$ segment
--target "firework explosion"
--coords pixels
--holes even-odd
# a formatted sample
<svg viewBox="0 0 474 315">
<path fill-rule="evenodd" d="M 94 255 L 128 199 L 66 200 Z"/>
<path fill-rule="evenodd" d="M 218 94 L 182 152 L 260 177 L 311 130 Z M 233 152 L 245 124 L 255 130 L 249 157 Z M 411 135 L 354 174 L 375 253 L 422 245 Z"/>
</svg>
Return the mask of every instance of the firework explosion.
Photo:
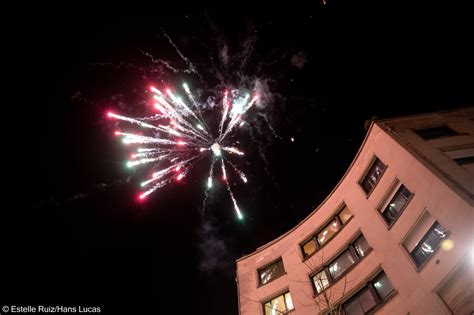
<svg viewBox="0 0 474 315">
<path fill-rule="evenodd" d="M 135 167 L 140 165 L 151 164 L 156 170 L 148 180 L 142 181 L 141 185 L 145 190 L 137 197 L 141 200 L 162 187 L 174 181 L 181 181 L 189 172 L 195 163 L 210 153 L 212 157 L 207 183 L 207 189 L 212 189 L 215 164 L 220 164 L 222 179 L 232 200 L 236 214 L 239 219 L 243 217 L 228 181 L 227 164 L 231 167 L 244 183 L 248 182 L 245 174 L 229 161 L 227 155 L 236 155 L 241 156 L 245 154 L 237 148 L 226 143 L 235 130 L 244 124 L 243 115 L 250 110 L 257 100 L 257 94 L 250 99 L 250 94 L 246 94 L 244 97 L 234 98 L 226 90 L 222 98 L 222 115 L 218 128 L 218 136 L 214 136 L 203 117 L 198 103 L 185 82 L 183 88 L 192 106 L 185 103 L 182 98 L 176 95 L 168 88 L 165 93 L 154 87 L 149 88 L 153 94 L 155 110 L 159 112 L 152 117 L 136 118 L 131 118 L 108 112 L 109 118 L 125 121 L 153 131 L 152 136 L 116 131 L 115 135 L 123 137 L 123 143 L 141 145 L 131 157 L 127 163 L 127 167 Z M 144 122 L 154 120 L 155 124 Z"/>
</svg>

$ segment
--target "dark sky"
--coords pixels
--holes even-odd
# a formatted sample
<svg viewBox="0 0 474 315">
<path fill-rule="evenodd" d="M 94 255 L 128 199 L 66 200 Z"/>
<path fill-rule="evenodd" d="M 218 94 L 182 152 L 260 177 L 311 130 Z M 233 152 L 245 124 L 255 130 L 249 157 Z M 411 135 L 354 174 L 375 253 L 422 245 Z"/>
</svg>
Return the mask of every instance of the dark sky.
<svg viewBox="0 0 474 315">
<path fill-rule="evenodd" d="M 238 10 L 241 14 L 229 14 L 229 10 L 173 11 L 174 16 L 103 16 L 39 15 L 24 22 L 29 36 L 19 38 L 29 68 L 24 77 L 34 98 L 19 96 L 34 107 L 33 123 L 28 134 L 37 150 L 26 166 L 31 172 L 19 188 L 24 193 L 9 210 L 14 219 L 5 245 L 10 256 L 2 261 L 2 287 L 7 288 L 5 304 L 30 305 L 44 304 L 101 306 L 106 314 L 237 314 L 237 295 L 235 283 L 235 260 L 285 232 L 304 218 L 327 196 L 349 166 L 365 136 L 364 123 L 373 117 L 384 118 L 469 106 L 474 102 L 472 28 L 466 10 L 451 7 L 414 9 L 409 3 L 398 3 L 398 7 L 375 7 L 360 3 L 349 5 L 328 0 L 328 5 L 294 9 L 290 14 L 260 10 Z M 111 108 L 133 116 L 147 115 L 143 102 L 147 85 L 162 80 L 177 85 L 184 80 L 204 91 L 223 83 L 216 74 L 223 72 L 226 84 L 235 86 L 256 77 L 268 84 L 270 100 L 263 111 L 281 139 L 273 136 L 263 118 L 254 119 L 257 141 L 241 136 L 247 155 L 240 165 L 249 177 L 249 184 L 232 186 L 246 219 L 242 221 L 236 219 L 228 196 L 222 186 L 217 185 L 203 218 L 200 213 L 208 164 L 198 164 L 183 184 L 168 186 L 154 194 L 144 203 L 136 202 L 137 186 L 144 172 L 127 170 L 123 165 L 128 152 L 112 134 L 113 129 L 103 113 Z M 176 74 L 151 62 L 141 51 L 146 51 L 180 69 L 186 69 L 186 65 L 165 37 L 163 31 L 167 33 L 179 49 L 196 67 L 202 77 L 181 72 Z M 225 47 L 230 60 L 226 66 L 218 59 Z M 121 68 L 97 63 L 121 64 Z M 260 148 L 268 161 L 260 159 Z M 248 55 L 247 64 L 239 58 Z"/>
</svg>

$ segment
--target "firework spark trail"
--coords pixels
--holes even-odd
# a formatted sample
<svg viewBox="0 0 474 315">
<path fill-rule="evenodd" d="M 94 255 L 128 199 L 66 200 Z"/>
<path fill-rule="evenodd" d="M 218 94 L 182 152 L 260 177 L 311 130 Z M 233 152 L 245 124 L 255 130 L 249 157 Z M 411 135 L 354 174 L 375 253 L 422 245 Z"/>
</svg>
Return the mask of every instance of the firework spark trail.
<svg viewBox="0 0 474 315">
<path fill-rule="evenodd" d="M 249 133 L 252 139 L 257 145 L 258 151 L 261 158 L 264 162 L 264 169 L 267 175 L 271 178 L 274 185 L 279 189 L 280 189 L 279 185 L 278 184 L 273 176 L 270 172 L 268 168 L 268 162 L 264 153 L 264 149 L 262 148 L 261 143 L 255 136 L 253 132 L 252 128 L 249 128 Z"/>
<path fill-rule="evenodd" d="M 140 120 L 147 121 L 156 121 L 161 119 L 165 116 L 160 114 L 156 114 L 152 116 L 144 117 L 137 118 L 135 119 L 142 121 Z"/>
<path fill-rule="evenodd" d="M 209 191 L 213 186 L 214 165 L 220 159 L 222 174 L 222 178 L 226 183 L 228 193 L 232 200 L 236 214 L 239 219 L 243 217 L 233 193 L 228 182 L 228 176 L 224 159 L 224 153 L 229 153 L 233 155 L 243 156 L 244 152 L 233 146 L 225 146 L 226 138 L 231 132 L 244 114 L 253 106 L 257 99 L 256 94 L 248 104 L 249 95 L 233 103 L 239 105 L 236 113 L 229 114 L 231 99 L 226 91 L 223 98 L 224 109 L 219 128 L 220 137 L 213 139 L 210 132 L 204 128 L 206 124 L 200 112 L 196 113 L 177 95 L 169 90 L 164 93 L 152 86 L 153 98 L 157 101 L 153 106 L 162 113 L 153 118 L 147 117 L 138 119 L 126 117 L 110 112 L 106 115 L 111 118 L 137 125 L 142 128 L 155 130 L 153 136 L 117 131 L 114 135 L 123 136 L 122 142 L 126 144 L 145 144 L 145 147 L 138 147 L 135 153 L 131 155 L 131 160 L 126 163 L 129 168 L 147 164 L 151 164 L 159 169 L 148 179 L 142 182 L 141 188 L 151 184 L 151 188 L 141 193 L 138 198 L 141 200 L 157 190 L 173 181 L 180 181 L 186 176 L 195 164 L 210 152 L 212 159 L 207 180 L 207 187 L 203 204 L 203 215 L 205 210 Z M 182 85 L 194 106 L 198 110 L 199 106 L 186 84 Z M 229 163 L 244 182 L 248 182 L 245 174 L 229 161 Z M 141 120 L 157 121 L 156 125 L 144 122 Z M 227 117 L 231 118 L 226 126 Z"/>
<path fill-rule="evenodd" d="M 151 143 L 156 143 L 168 145 L 181 145 L 185 144 L 182 142 L 178 142 L 170 140 L 157 138 L 150 137 L 133 134 L 116 131 L 114 135 L 122 135 L 126 136 L 123 139 L 123 143 L 127 144 L 136 143 L 140 143 L 144 144 Z"/>
<path fill-rule="evenodd" d="M 141 187 L 143 187 L 149 184 L 150 183 L 160 179 L 169 174 L 173 171 L 179 170 L 179 168 L 184 166 L 185 165 L 198 157 L 199 156 L 195 156 L 191 158 L 172 165 L 165 169 L 159 171 L 153 174 L 151 179 L 148 180 L 141 183 Z"/>
<path fill-rule="evenodd" d="M 157 130 L 161 130 L 157 127 L 146 123 L 144 123 L 136 119 L 129 118 L 124 116 L 117 115 L 111 112 L 109 112 L 108 115 L 108 117 L 114 118 L 136 124 L 142 127 L 155 129 Z"/>
<path fill-rule="evenodd" d="M 165 36 L 168 40 L 171 45 L 175 48 L 175 50 L 182 59 L 186 64 L 188 67 L 189 68 L 183 71 L 186 73 L 194 73 L 199 76 L 199 77 L 202 81 L 203 79 L 201 75 L 191 61 L 186 57 L 181 52 L 176 45 L 164 30 L 162 28 L 162 31 Z"/>
<path fill-rule="evenodd" d="M 222 175 L 224 180 L 227 180 L 226 168 L 225 167 L 224 160 L 225 159 L 221 158 L 221 163 Z"/>
<path fill-rule="evenodd" d="M 225 180 L 225 184 L 226 182 L 227 189 L 230 195 L 234 205 L 234 208 L 239 219 L 243 219 L 243 217 L 238 206 L 235 198 L 233 194 L 229 184 L 226 178 Z"/>
<path fill-rule="evenodd" d="M 171 119 L 176 120 L 174 123 L 177 128 L 184 132 L 188 132 L 200 138 L 206 142 L 210 140 L 208 136 L 203 135 L 197 130 L 174 108 L 164 99 L 164 95 L 156 88 L 152 87 L 151 90 L 156 93 L 155 99 L 161 104 L 155 103 L 155 107 Z M 188 129 L 184 128 L 185 125 Z M 177 121 L 180 123 L 175 122 Z M 167 93 L 170 94 L 172 93 Z"/>
<path fill-rule="evenodd" d="M 189 86 L 185 83 L 183 83 L 183 88 L 184 88 L 187 95 L 193 105 L 196 109 L 199 116 L 206 129 L 208 136 L 209 134 L 212 138 L 212 134 L 202 115 L 199 104 L 196 101 L 192 93 L 189 88 Z"/>
<path fill-rule="evenodd" d="M 147 73 L 152 72 L 151 70 L 147 68 L 143 68 L 131 63 L 127 62 L 120 61 L 118 64 L 115 64 L 111 62 L 103 62 L 91 63 L 88 65 L 97 66 L 108 66 L 112 67 L 116 69 L 121 69 L 122 67 L 127 68 L 129 68 L 137 70 L 143 73 Z"/>
<path fill-rule="evenodd" d="M 205 142 L 209 141 L 209 139 L 195 131 L 192 126 L 179 115 L 176 111 L 171 108 L 166 108 L 161 106 L 160 104 L 156 103 L 154 107 L 166 114 L 172 121 L 172 123 L 176 129 L 178 129 L 184 133 L 186 137 L 192 137 L 192 135 L 198 137 Z M 174 132 L 175 134 L 178 132 L 168 126 L 167 130 L 170 132 Z M 177 122 L 172 119 L 176 119 L 188 127 L 188 129 L 183 126 Z M 180 134 L 178 135 L 182 135 L 184 134 Z"/>
<path fill-rule="evenodd" d="M 244 115 L 253 105 L 256 101 L 257 100 L 257 96 L 254 96 L 254 97 L 245 109 L 244 109 L 239 113 L 233 117 L 228 126 L 225 132 L 219 139 L 221 140 L 225 138 L 229 133 L 231 131 L 232 131 L 235 126 L 240 120 L 242 115 Z"/>
<path fill-rule="evenodd" d="M 221 121 L 219 127 L 219 137 L 223 136 L 222 135 L 223 128 L 227 115 L 229 109 L 228 96 L 228 91 L 225 91 L 225 93 L 223 101 L 223 113 Z"/>
<path fill-rule="evenodd" d="M 282 137 L 276 133 L 276 131 L 271 124 L 266 115 L 265 115 L 261 113 L 257 113 L 258 117 L 262 117 L 265 122 L 275 138 L 282 139 L 284 138 Z"/>
<path fill-rule="evenodd" d="M 240 170 L 231 162 L 227 160 L 226 160 L 232 167 L 236 173 L 237 173 L 244 183 L 248 183 L 246 182 L 248 181 L 245 174 Z"/>
<path fill-rule="evenodd" d="M 155 59 L 155 57 L 149 53 L 142 50 L 139 51 L 145 56 L 149 58 L 152 62 L 153 63 L 157 63 L 161 64 L 167 68 L 167 69 L 172 71 L 175 73 L 181 72 L 180 71 L 180 70 L 170 65 L 170 63 L 161 59 Z"/>
<path fill-rule="evenodd" d="M 208 189 L 212 188 L 213 184 L 213 174 L 214 166 L 216 159 L 213 157 L 210 169 L 207 183 L 207 187 Z"/>
<path fill-rule="evenodd" d="M 244 155 L 244 152 L 241 151 L 234 147 L 223 147 L 222 150 L 235 154 L 240 155 Z"/>
</svg>

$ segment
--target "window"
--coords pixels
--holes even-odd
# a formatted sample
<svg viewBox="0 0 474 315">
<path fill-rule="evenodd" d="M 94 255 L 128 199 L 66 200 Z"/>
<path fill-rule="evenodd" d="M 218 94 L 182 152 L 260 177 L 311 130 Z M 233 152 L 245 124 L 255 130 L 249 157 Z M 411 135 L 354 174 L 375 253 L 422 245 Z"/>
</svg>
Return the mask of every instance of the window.
<svg viewBox="0 0 474 315">
<path fill-rule="evenodd" d="M 363 235 L 359 236 L 354 243 L 354 248 L 358 256 L 358 257 L 362 257 L 366 256 L 371 249 L 367 241 Z"/>
<path fill-rule="evenodd" d="M 332 278 L 335 279 L 339 277 L 342 274 L 354 264 L 355 264 L 356 260 L 353 253 L 349 250 L 346 250 L 343 254 L 338 257 L 334 262 L 329 265 L 329 272 Z"/>
<path fill-rule="evenodd" d="M 417 268 L 420 268 L 428 259 L 434 255 L 443 239 L 446 239 L 449 233 L 428 211 L 426 211 L 403 242 L 404 249 L 406 249 Z"/>
<path fill-rule="evenodd" d="M 323 229 L 317 236 L 317 240 L 320 246 L 324 245 L 327 242 L 333 237 L 340 228 L 340 227 L 337 221 L 333 220 L 326 226 Z"/>
<path fill-rule="evenodd" d="M 474 164 L 474 156 L 470 156 L 466 157 L 456 158 L 453 159 L 457 164 L 462 165 L 470 164 Z"/>
<path fill-rule="evenodd" d="M 433 225 L 428 232 L 410 254 L 414 261 L 417 267 L 420 267 L 428 258 L 432 256 L 437 249 L 442 240 L 447 237 L 448 231 L 446 230 L 436 221 Z"/>
<path fill-rule="evenodd" d="M 474 287 L 472 284 L 472 275 L 474 275 L 474 266 L 471 257 L 467 257 L 460 265 L 454 273 L 450 275 L 448 279 L 437 292 L 440 297 L 452 313 L 453 314 L 471 314 L 474 309 Z"/>
<path fill-rule="evenodd" d="M 381 212 L 383 217 L 387 224 L 391 225 L 397 220 L 401 213 L 403 211 L 412 195 L 412 193 L 402 184 L 398 189 L 391 200 Z"/>
<path fill-rule="evenodd" d="M 312 255 L 319 249 L 333 238 L 349 220 L 353 216 L 350 211 L 345 204 L 341 209 L 330 222 L 325 225 L 314 235 L 308 240 L 301 245 L 302 250 L 304 258 L 306 258 Z"/>
<path fill-rule="evenodd" d="M 294 308 L 291 297 L 290 292 L 281 295 L 269 301 L 264 304 L 265 315 L 271 315 L 284 314 L 289 311 L 294 309 Z"/>
<path fill-rule="evenodd" d="M 351 217 L 352 219 L 352 215 L 350 211 L 346 205 L 345 204 L 343 208 L 338 215 L 339 219 L 342 224 L 345 224 Z"/>
<path fill-rule="evenodd" d="M 303 253 L 305 257 L 308 257 L 315 253 L 317 249 L 316 241 L 313 236 L 313 238 L 308 241 L 302 246 L 303 248 Z"/>
<path fill-rule="evenodd" d="M 443 126 L 414 130 L 415 132 L 425 140 L 437 139 L 440 138 L 454 136 L 459 134 L 455 131 L 449 128 L 449 127 L 445 125 Z"/>
<path fill-rule="evenodd" d="M 263 285 L 279 277 L 285 273 L 285 272 L 282 259 L 280 257 L 280 259 L 274 262 L 269 265 L 258 270 L 259 282 L 260 285 Z"/>
<path fill-rule="evenodd" d="M 471 143 L 470 145 L 456 148 L 447 149 L 443 150 L 443 153 L 449 157 L 456 163 L 460 166 L 465 168 L 470 171 L 474 172 L 474 148 Z"/>
<path fill-rule="evenodd" d="M 363 235 L 360 235 L 344 252 L 334 259 L 329 262 L 326 266 L 312 277 L 312 281 L 316 292 L 319 293 L 332 283 L 336 281 L 354 265 L 356 264 L 370 252 L 371 248 Z"/>
<path fill-rule="evenodd" d="M 342 305 L 343 310 L 345 315 L 363 315 L 368 313 L 372 310 L 377 306 L 382 304 L 390 295 L 394 290 L 384 271 L 382 271 L 371 281 L 364 287 L 360 290 L 352 297 Z"/>
<path fill-rule="evenodd" d="M 353 297 L 343 305 L 344 313 L 348 315 L 365 314 L 370 310 L 376 306 L 377 304 L 376 300 L 369 287 L 365 287 L 361 290 Z"/>
<path fill-rule="evenodd" d="M 330 284 L 327 274 L 324 270 L 315 275 L 314 277 L 313 275 L 313 282 L 317 293 L 318 292 L 319 293 L 320 292 Z"/>
<path fill-rule="evenodd" d="M 367 195 L 369 195 L 379 181 L 384 172 L 386 168 L 386 166 L 380 159 L 376 158 L 372 164 L 367 173 L 359 183 L 362 188 L 366 194 Z"/>
</svg>

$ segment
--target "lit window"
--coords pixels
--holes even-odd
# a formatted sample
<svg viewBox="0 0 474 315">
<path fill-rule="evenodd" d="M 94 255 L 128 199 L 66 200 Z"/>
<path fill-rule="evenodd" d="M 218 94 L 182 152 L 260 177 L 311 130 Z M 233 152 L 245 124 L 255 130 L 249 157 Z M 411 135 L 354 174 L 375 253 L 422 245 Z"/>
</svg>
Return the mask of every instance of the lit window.
<svg viewBox="0 0 474 315">
<path fill-rule="evenodd" d="M 334 218 L 307 241 L 301 245 L 302 251 L 305 258 L 309 257 L 313 254 L 335 236 L 337 233 L 348 221 L 353 216 L 347 206 L 344 205 Z"/>
<path fill-rule="evenodd" d="M 340 228 L 339 223 L 335 220 L 333 220 L 317 235 L 317 239 L 320 246 L 324 245 L 325 243 L 329 241 Z"/>
<path fill-rule="evenodd" d="M 361 315 L 368 314 L 372 310 L 378 305 L 382 304 L 386 299 L 394 290 L 385 273 L 382 271 L 370 282 L 364 287 L 360 290 L 352 297 L 342 305 L 344 310 L 344 315 Z"/>
<path fill-rule="evenodd" d="M 345 224 L 352 216 L 352 215 L 350 211 L 347 206 L 344 206 L 343 208 L 338 215 L 339 218 L 342 224 Z"/>
<path fill-rule="evenodd" d="M 359 183 L 367 195 L 371 192 L 379 181 L 384 172 L 386 168 L 386 166 L 380 159 L 376 158 L 375 160 L 369 169 L 369 170 L 362 180 Z"/>
<path fill-rule="evenodd" d="M 408 202 L 412 194 L 404 185 L 401 185 L 393 197 L 387 205 L 382 211 L 382 215 L 386 222 L 390 225 L 394 223 L 404 209 Z"/>
<path fill-rule="evenodd" d="M 329 271 L 332 277 L 333 278 L 337 278 L 356 262 L 356 259 L 350 250 L 346 250 L 343 254 L 338 257 L 334 262 L 329 265 Z"/>
<path fill-rule="evenodd" d="M 293 309 L 295 309 L 294 308 L 291 297 L 290 292 L 281 295 L 275 298 L 264 304 L 265 314 L 266 315 L 276 315 L 283 314 Z"/>
<path fill-rule="evenodd" d="M 329 285 L 329 282 L 328 277 L 325 270 L 324 270 L 313 276 L 314 287 L 315 285 L 316 290 L 318 293 L 320 292 Z"/>
<path fill-rule="evenodd" d="M 303 244 L 303 251 L 305 256 L 309 256 L 313 254 L 317 250 L 316 241 L 313 237 L 312 239 Z"/>
<path fill-rule="evenodd" d="M 418 267 L 425 262 L 428 258 L 432 256 L 437 249 L 442 240 L 447 237 L 448 231 L 443 228 L 438 222 L 435 222 L 428 232 L 410 254 L 413 259 Z"/>
<path fill-rule="evenodd" d="M 458 135 L 458 133 L 447 126 L 445 125 L 446 126 L 441 126 L 437 127 L 429 128 L 414 130 L 419 136 L 426 140 L 436 139 L 440 138 L 453 136 Z"/>
<path fill-rule="evenodd" d="M 426 262 L 429 258 L 433 256 L 438 249 L 442 240 L 446 239 L 449 233 L 427 210 L 403 242 L 404 247 L 410 255 L 416 266 L 418 268 Z"/>
<path fill-rule="evenodd" d="M 374 288 L 377 292 L 379 298 L 382 299 L 386 298 L 393 290 L 393 288 L 386 275 L 384 272 L 381 272 L 372 282 Z"/>
<path fill-rule="evenodd" d="M 280 258 L 279 260 L 265 267 L 258 270 L 259 279 L 260 285 L 266 284 L 267 283 L 279 277 L 285 273 L 283 262 Z"/>
<path fill-rule="evenodd" d="M 331 261 L 319 272 L 312 276 L 312 280 L 314 285 L 314 289 L 319 293 L 332 283 L 336 281 L 347 272 L 347 270 L 357 263 L 370 252 L 371 248 L 363 235 L 360 235 L 343 253 Z"/>
</svg>

